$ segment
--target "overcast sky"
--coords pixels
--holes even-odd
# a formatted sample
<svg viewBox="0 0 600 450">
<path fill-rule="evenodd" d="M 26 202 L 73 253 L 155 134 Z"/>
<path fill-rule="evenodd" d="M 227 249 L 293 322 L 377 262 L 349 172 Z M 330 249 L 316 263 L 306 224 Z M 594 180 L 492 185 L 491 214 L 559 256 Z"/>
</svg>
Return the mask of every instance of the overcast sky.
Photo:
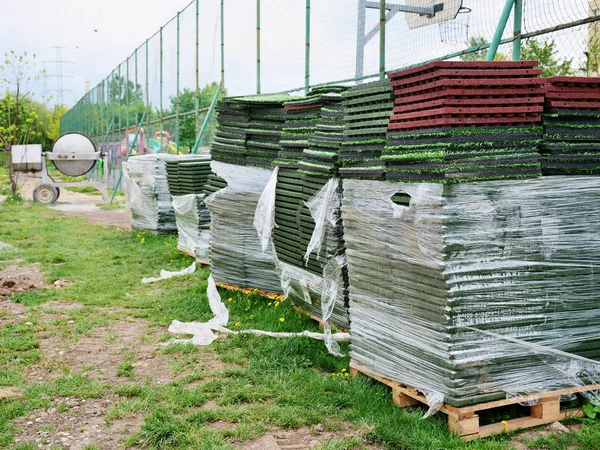
<svg viewBox="0 0 600 450">
<path fill-rule="evenodd" d="M 84 81 L 89 81 L 92 88 L 106 78 L 130 55 L 130 80 L 134 79 L 135 67 L 132 53 L 163 26 L 163 103 L 169 107 L 169 96 L 176 92 L 176 22 L 166 23 L 188 4 L 190 0 L 0 0 L 2 19 L 0 27 L 0 53 L 10 50 L 37 53 L 38 68 L 45 67 L 49 75 L 56 74 L 56 62 L 45 62 L 56 60 L 54 46 L 62 46 L 62 59 L 75 63 L 63 63 L 65 94 L 65 104 L 72 105 L 84 94 Z M 471 11 L 446 24 L 435 24 L 416 30 L 409 30 L 405 15 L 399 14 L 387 24 L 387 68 L 397 68 L 444 55 L 465 48 L 469 38 L 481 36 L 490 39 L 493 34 L 505 0 L 462 0 Z M 263 93 L 301 87 L 304 83 L 304 34 L 305 0 L 262 0 L 261 26 L 262 44 L 262 75 Z M 310 81 L 314 83 L 354 77 L 356 48 L 356 0 L 312 0 Z M 226 86 L 230 94 L 251 94 L 256 85 L 255 0 L 225 0 L 225 20 Z M 220 78 L 219 0 L 200 0 L 200 84 L 204 85 Z M 589 11 L 588 0 L 525 0 L 525 32 L 587 17 Z M 193 88 L 195 81 L 195 9 L 192 5 L 180 18 L 180 88 Z M 586 27 L 555 35 L 560 55 L 575 59 L 576 65 L 580 65 L 587 37 Z M 149 43 L 148 85 L 150 98 L 156 106 L 160 101 L 159 39 L 157 34 Z M 377 36 L 365 48 L 365 73 L 377 73 L 379 62 Z M 138 53 L 138 84 L 145 86 L 145 46 Z M 378 23 L 378 10 L 369 10 L 367 14 L 367 31 Z M 48 76 L 46 86 L 49 94 L 56 87 L 56 78 Z M 44 79 L 39 81 L 36 91 L 40 94 L 45 89 Z M 405 0 L 414 4 L 433 0 Z M 126 76 L 126 64 L 121 66 L 121 75 Z M 510 25 L 504 36 L 513 34 Z M 390 3 L 405 3 L 399 0 Z"/>
</svg>

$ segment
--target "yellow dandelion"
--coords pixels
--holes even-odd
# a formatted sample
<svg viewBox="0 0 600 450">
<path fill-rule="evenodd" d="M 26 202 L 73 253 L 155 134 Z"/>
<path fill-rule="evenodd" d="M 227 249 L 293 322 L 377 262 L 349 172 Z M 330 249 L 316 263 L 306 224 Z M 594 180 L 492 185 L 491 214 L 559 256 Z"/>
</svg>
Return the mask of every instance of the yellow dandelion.
<svg viewBox="0 0 600 450">
<path fill-rule="evenodd" d="M 279 306 L 279 301 L 275 301 L 274 305 L 275 307 Z"/>
<path fill-rule="evenodd" d="M 347 371 L 344 367 L 343 369 L 342 367 L 341 372 L 346 372 Z"/>
<path fill-rule="evenodd" d="M 282 317 L 278 320 L 283 323 L 285 320 L 285 319 L 286 318 Z"/>
<path fill-rule="evenodd" d="M 232 298 L 228 298 L 228 301 L 231 302 L 232 300 Z"/>
<path fill-rule="evenodd" d="M 146 239 L 142 237 L 141 240 L 141 244 L 144 244 L 145 240 Z"/>
<path fill-rule="evenodd" d="M 347 377 L 350 375 L 348 373 L 344 373 L 344 376 Z"/>
<path fill-rule="evenodd" d="M 236 322 L 235 325 L 236 327 L 240 327 L 241 325 L 241 323 L 240 322 Z"/>
<path fill-rule="evenodd" d="M 506 420 L 503 420 L 501 423 L 506 426 L 508 423 Z"/>
<path fill-rule="evenodd" d="M 269 301 L 268 306 L 271 306 L 273 304 L 270 302 Z"/>
</svg>

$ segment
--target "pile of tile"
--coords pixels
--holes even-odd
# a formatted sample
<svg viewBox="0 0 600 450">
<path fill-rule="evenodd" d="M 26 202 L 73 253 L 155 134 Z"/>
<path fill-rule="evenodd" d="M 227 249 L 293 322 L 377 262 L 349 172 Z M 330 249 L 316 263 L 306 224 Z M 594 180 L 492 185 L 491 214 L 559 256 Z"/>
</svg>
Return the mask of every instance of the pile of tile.
<svg viewBox="0 0 600 450">
<path fill-rule="evenodd" d="M 394 94 L 388 78 L 384 80 L 357 85 L 344 93 L 345 123 L 344 140 L 342 144 L 340 158 L 341 163 L 340 174 L 345 178 L 375 179 L 380 180 L 384 178 L 384 165 L 381 159 L 383 149 L 385 145 L 388 126 L 394 103 Z"/>
<path fill-rule="evenodd" d="M 216 282 L 226 283 L 240 287 L 254 288 L 275 293 L 282 293 L 280 274 L 276 267 L 274 250 L 270 247 L 264 253 L 254 223 L 254 218 L 260 196 L 270 179 L 272 171 L 260 168 L 239 166 L 213 161 L 212 167 L 216 174 L 227 182 L 227 187 L 217 192 L 205 199 L 211 217 L 209 259 L 213 276 Z"/>
<path fill-rule="evenodd" d="M 174 196 L 178 195 L 195 194 L 203 193 L 208 180 L 208 176 L 212 173 L 210 167 L 211 160 L 209 156 L 199 155 L 186 155 L 184 156 L 176 156 L 166 161 L 166 171 L 168 184 L 170 193 Z"/>
<path fill-rule="evenodd" d="M 543 117 L 544 131 L 544 140 L 541 147 L 542 159 L 542 173 L 550 175 L 583 175 L 600 174 L 600 79 L 596 78 L 556 76 L 546 79 L 546 94 L 545 113 Z"/>
<path fill-rule="evenodd" d="M 133 156 L 123 163 L 123 171 L 126 183 L 127 204 L 131 214 L 132 228 L 162 234 L 169 234 L 177 231 L 171 193 L 170 194 L 166 176 L 166 161 L 174 157 L 172 155 L 158 154 Z"/>
<path fill-rule="evenodd" d="M 429 394 L 439 393 L 447 404 L 459 406 L 502 398 L 508 395 L 543 392 L 590 383 L 590 371 L 598 369 L 555 350 L 600 360 L 600 339 L 597 328 L 600 306 L 597 300 L 600 280 L 596 275 L 600 265 L 600 177 L 559 177 L 526 180 L 494 181 L 458 184 L 420 183 L 394 183 L 345 179 L 342 211 L 350 279 L 351 357 L 374 374 L 403 383 Z"/>
<path fill-rule="evenodd" d="M 216 106 L 217 118 L 217 128 L 213 142 L 211 146 L 211 156 L 213 160 L 240 165 L 246 165 L 246 133 L 249 122 L 249 112 L 247 107 L 238 103 L 235 99 L 225 98 Z"/>
<path fill-rule="evenodd" d="M 540 158 L 538 147 L 541 140 L 541 116 L 544 100 L 544 80 L 539 77 L 541 70 L 535 68 L 536 61 L 477 62 L 437 61 L 414 68 L 389 74 L 394 89 L 395 105 L 388 128 L 387 142 L 382 158 L 386 165 L 386 180 L 413 182 L 454 182 L 535 177 L 541 174 Z"/>
</svg>

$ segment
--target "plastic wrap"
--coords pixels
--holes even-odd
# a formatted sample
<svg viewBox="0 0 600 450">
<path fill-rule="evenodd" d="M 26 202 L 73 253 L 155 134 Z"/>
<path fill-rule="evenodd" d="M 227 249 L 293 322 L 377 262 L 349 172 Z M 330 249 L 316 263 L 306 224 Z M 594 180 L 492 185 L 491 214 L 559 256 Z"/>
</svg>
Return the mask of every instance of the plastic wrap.
<svg viewBox="0 0 600 450">
<path fill-rule="evenodd" d="M 188 195 L 173 196 L 173 203 L 179 239 L 178 242 L 178 250 L 195 255 L 197 258 L 207 260 L 210 237 L 210 232 L 208 228 L 210 224 L 210 215 L 206 207 L 204 194 L 186 194 Z"/>
<path fill-rule="evenodd" d="M 147 284 L 172 278 L 177 277 L 189 275 L 194 273 L 196 269 L 196 262 L 194 261 L 191 265 L 186 268 L 179 271 L 171 271 L 161 270 L 159 277 L 144 278 L 140 281 L 144 284 Z"/>
<path fill-rule="evenodd" d="M 213 161 L 212 165 L 213 171 L 227 182 L 227 187 L 211 195 L 205 200 L 211 216 L 211 229 L 209 257 L 213 275 L 216 281 L 243 287 L 255 288 L 270 292 L 281 293 L 280 273 L 276 267 L 276 258 L 271 244 L 264 252 L 257 232 L 254 226 L 254 218 L 260 196 L 271 178 L 272 170 L 239 166 Z"/>
<path fill-rule="evenodd" d="M 271 242 L 272 230 L 277 226 L 275 222 L 275 207 L 276 187 L 279 167 L 276 167 L 273 172 L 271 177 L 259 199 L 254 218 L 254 227 L 257 231 L 263 252 L 267 250 Z"/>
<path fill-rule="evenodd" d="M 390 183 L 375 181 L 345 180 L 342 213 L 347 251 L 352 342 L 351 357 L 378 375 L 404 383 L 422 391 L 432 399 L 459 406 L 510 396 L 520 396 L 599 382 L 600 336 L 600 304 L 598 297 L 600 290 L 600 177 L 543 177 L 537 179 L 506 182 L 494 181 L 455 185 Z M 592 392 L 587 394 L 592 401 L 598 401 Z"/>
<path fill-rule="evenodd" d="M 173 206 L 166 179 L 166 160 L 173 157 L 170 155 L 152 154 L 131 157 L 128 161 L 122 163 L 126 194 L 126 204 L 131 216 L 132 228 L 139 230 L 145 230 L 160 233 L 173 233 L 177 230 Z"/>
</svg>

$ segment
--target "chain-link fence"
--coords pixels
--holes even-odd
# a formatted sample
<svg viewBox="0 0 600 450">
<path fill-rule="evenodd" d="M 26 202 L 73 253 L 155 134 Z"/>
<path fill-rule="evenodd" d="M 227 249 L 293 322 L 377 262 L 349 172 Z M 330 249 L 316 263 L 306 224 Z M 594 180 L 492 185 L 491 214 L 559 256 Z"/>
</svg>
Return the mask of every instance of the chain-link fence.
<svg viewBox="0 0 600 450">
<path fill-rule="evenodd" d="M 385 72 L 437 59 L 484 59 L 507 4 L 522 2 L 522 57 L 541 59 L 551 73 L 597 76 L 600 57 L 600 0 L 400 0 L 392 2 L 383 0 L 194 0 L 149 38 L 72 108 L 61 120 L 61 132 L 78 131 L 91 136 L 111 153 L 111 164 L 115 169 L 129 152 L 157 152 L 186 153 L 197 147 L 201 153 L 209 147 L 215 126 L 214 117 L 204 121 L 220 85 L 225 95 L 234 96 L 264 92 L 301 91 L 323 83 L 353 83 L 380 76 Z M 498 48 L 496 59 L 512 59 L 516 22 L 512 10 Z M 423 15 L 423 9 L 437 9 L 434 18 L 449 14 L 449 20 L 438 21 Z M 406 8 L 420 10 L 422 14 L 403 12 Z M 200 141 L 196 142 L 201 130 L 205 130 Z"/>
</svg>

